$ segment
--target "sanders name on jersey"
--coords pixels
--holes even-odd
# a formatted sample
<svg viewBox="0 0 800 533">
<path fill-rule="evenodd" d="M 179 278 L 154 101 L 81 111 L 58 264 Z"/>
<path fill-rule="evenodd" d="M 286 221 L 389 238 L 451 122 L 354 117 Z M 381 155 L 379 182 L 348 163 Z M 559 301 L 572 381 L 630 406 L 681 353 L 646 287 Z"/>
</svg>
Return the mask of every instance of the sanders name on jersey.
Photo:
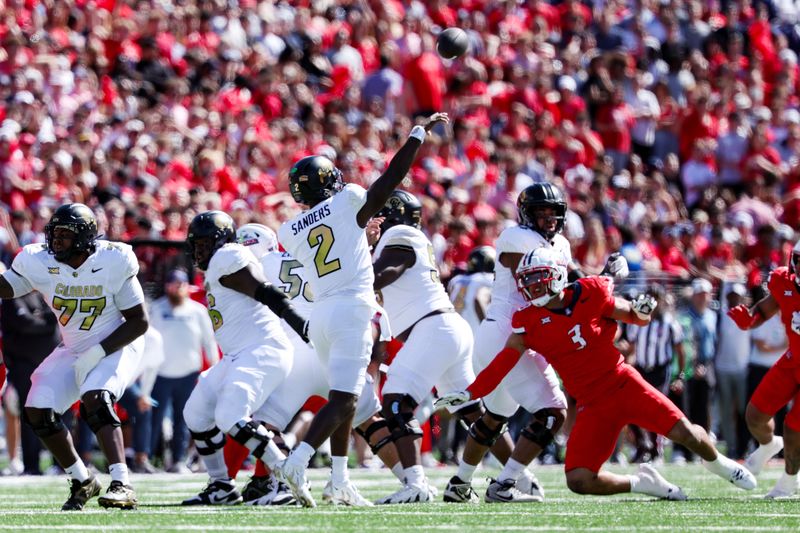
<svg viewBox="0 0 800 533">
<path fill-rule="evenodd" d="M 330 207 L 326 203 L 321 209 L 309 212 L 309 213 L 291 225 L 292 231 L 294 235 L 297 235 L 300 231 L 330 215 Z"/>
</svg>

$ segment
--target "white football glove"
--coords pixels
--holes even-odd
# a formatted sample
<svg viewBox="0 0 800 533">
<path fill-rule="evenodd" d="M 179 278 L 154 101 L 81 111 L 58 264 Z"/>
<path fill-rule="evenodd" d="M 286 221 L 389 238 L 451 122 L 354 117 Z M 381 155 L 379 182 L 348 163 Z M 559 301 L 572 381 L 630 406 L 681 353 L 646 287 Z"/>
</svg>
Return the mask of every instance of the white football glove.
<svg viewBox="0 0 800 533">
<path fill-rule="evenodd" d="M 638 318 L 643 320 L 647 320 L 657 306 L 657 302 L 654 297 L 650 295 L 642 294 L 637 297 L 631 304 L 632 309 Z"/>
<path fill-rule="evenodd" d="M 96 344 L 78 355 L 77 359 L 73 363 L 76 382 L 79 388 L 82 386 L 88 375 L 99 363 L 106 355 L 105 351 L 100 344 Z"/>
<path fill-rule="evenodd" d="M 605 266 L 604 271 L 607 274 L 618 280 L 627 278 L 629 274 L 628 264 L 626 258 L 618 252 L 614 252 L 609 257 Z"/>
<path fill-rule="evenodd" d="M 471 394 L 467 391 L 455 391 L 443 395 L 434 402 L 434 407 L 437 409 L 448 407 L 453 407 L 461 405 L 470 401 L 471 399 Z"/>
<path fill-rule="evenodd" d="M 797 334 L 800 334 L 800 312 L 796 311 L 792 313 L 792 318 L 791 327 L 792 331 Z"/>
</svg>

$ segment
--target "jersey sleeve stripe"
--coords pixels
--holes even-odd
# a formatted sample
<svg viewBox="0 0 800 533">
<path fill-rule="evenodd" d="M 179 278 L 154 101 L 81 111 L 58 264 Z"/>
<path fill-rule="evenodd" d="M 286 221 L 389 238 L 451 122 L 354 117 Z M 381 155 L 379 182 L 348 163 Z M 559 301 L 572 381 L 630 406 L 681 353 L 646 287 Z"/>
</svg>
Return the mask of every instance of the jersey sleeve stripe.
<svg viewBox="0 0 800 533">
<path fill-rule="evenodd" d="M 526 332 L 525 328 L 523 327 L 519 327 L 515 328 L 512 328 L 512 332 L 516 334 L 525 334 Z"/>
</svg>

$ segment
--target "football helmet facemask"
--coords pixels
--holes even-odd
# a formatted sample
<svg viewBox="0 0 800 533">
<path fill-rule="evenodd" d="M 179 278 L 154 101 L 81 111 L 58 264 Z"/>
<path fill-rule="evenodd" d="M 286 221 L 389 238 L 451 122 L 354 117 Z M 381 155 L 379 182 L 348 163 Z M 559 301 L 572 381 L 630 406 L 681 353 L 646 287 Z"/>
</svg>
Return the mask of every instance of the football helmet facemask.
<svg viewBox="0 0 800 533">
<path fill-rule="evenodd" d="M 328 157 L 315 155 L 306 157 L 299 160 L 293 165 L 289 172 L 289 186 L 291 195 L 297 203 L 313 206 L 341 191 L 344 186 L 342 173 Z"/>
<path fill-rule="evenodd" d="M 46 244 L 48 252 L 53 255 L 58 262 L 65 262 L 76 254 L 81 253 L 92 254 L 95 249 L 95 241 L 98 236 L 98 231 L 96 219 L 92 210 L 82 203 L 73 203 L 63 205 L 54 212 L 44 229 Z M 67 248 L 57 250 L 54 246 L 55 236 L 55 230 L 60 228 L 65 229 L 74 234 L 71 245 Z"/>
<path fill-rule="evenodd" d="M 525 300 L 535 306 L 540 307 L 544 306 L 560 293 L 567 284 L 567 270 L 565 266 L 559 263 L 556 254 L 548 248 L 538 248 L 524 255 L 519 264 L 516 271 L 517 287 Z"/>
<path fill-rule="evenodd" d="M 207 270 L 210 260 L 215 252 L 226 243 L 236 242 L 236 233 L 233 219 L 227 214 L 221 211 L 208 211 L 199 214 L 194 217 L 188 228 L 187 245 L 190 254 L 197 267 L 203 271 Z"/>
</svg>

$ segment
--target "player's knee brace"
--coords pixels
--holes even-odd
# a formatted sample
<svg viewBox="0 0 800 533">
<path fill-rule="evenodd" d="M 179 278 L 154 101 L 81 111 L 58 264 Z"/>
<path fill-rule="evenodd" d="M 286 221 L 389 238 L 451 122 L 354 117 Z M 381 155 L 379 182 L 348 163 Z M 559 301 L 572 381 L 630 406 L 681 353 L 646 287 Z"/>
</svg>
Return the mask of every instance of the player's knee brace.
<svg viewBox="0 0 800 533">
<path fill-rule="evenodd" d="M 406 436 L 410 436 L 415 439 L 423 437 L 423 433 L 418 421 L 414 418 L 414 410 L 417 406 L 417 402 L 409 395 L 404 395 L 401 399 L 392 401 L 385 410 L 384 415 L 386 422 L 391 434 L 391 438 L 395 441 Z"/>
<path fill-rule="evenodd" d="M 484 421 L 483 417 L 479 418 L 470 426 L 468 434 L 479 444 L 483 446 L 489 447 L 493 446 L 500 437 L 507 429 L 507 418 L 492 413 L 487 411 L 484 415 L 500 423 L 493 429 Z"/>
<path fill-rule="evenodd" d="M 372 423 L 364 430 L 357 428 L 355 430 L 358 434 L 362 436 L 367 443 L 374 454 L 377 455 L 380 449 L 381 449 L 388 444 L 393 441 L 391 431 L 384 437 L 380 439 L 375 443 L 373 444 L 371 439 L 375 433 L 386 427 L 388 431 L 388 424 L 386 420 L 381 419 Z"/>
<path fill-rule="evenodd" d="M 476 401 L 457 410 L 454 414 L 458 419 L 461 424 L 463 424 L 465 428 L 469 428 L 471 423 L 468 417 L 474 414 L 482 414 L 482 405 L 480 401 Z"/>
<path fill-rule="evenodd" d="M 38 413 L 32 417 L 29 414 L 28 409 L 23 409 L 23 418 L 29 424 L 36 435 L 41 438 L 47 438 L 62 432 L 65 428 L 60 415 L 51 409 L 37 409 Z"/>
<path fill-rule="evenodd" d="M 233 439 L 249 449 L 256 458 L 261 458 L 264 454 L 271 439 L 275 435 L 265 427 L 252 420 L 241 420 L 233 427 L 229 433 Z"/>
<path fill-rule="evenodd" d="M 214 427 L 207 431 L 200 432 L 190 431 L 191 436 L 195 443 L 196 449 L 199 455 L 204 456 L 211 455 L 224 447 L 226 440 L 225 434 L 220 431 L 218 427 Z"/>
<path fill-rule="evenodd" d="M 521 430 L 520 435 L 543 448 L 547 447 L 554 439 L 559 426 L 560 426 L 559 420 L 560 416 L 556 410 L 548 409 L 543 409 L 533 413 L 533 418 L 527 427 Z"/>
<path fill-rule="evenodd" d="M 100 390 L 91 400 L 92 407 L 86 407 L 86 400 L 81 401 L 80 406 L 80 415 L 88 425 L 93 432 L 96 433 L 105 426 L 117 427 L 121 427 L 121 422 L 116 413 L 114 406 L 115 398 L 108 390 Z"/>
</svg>

